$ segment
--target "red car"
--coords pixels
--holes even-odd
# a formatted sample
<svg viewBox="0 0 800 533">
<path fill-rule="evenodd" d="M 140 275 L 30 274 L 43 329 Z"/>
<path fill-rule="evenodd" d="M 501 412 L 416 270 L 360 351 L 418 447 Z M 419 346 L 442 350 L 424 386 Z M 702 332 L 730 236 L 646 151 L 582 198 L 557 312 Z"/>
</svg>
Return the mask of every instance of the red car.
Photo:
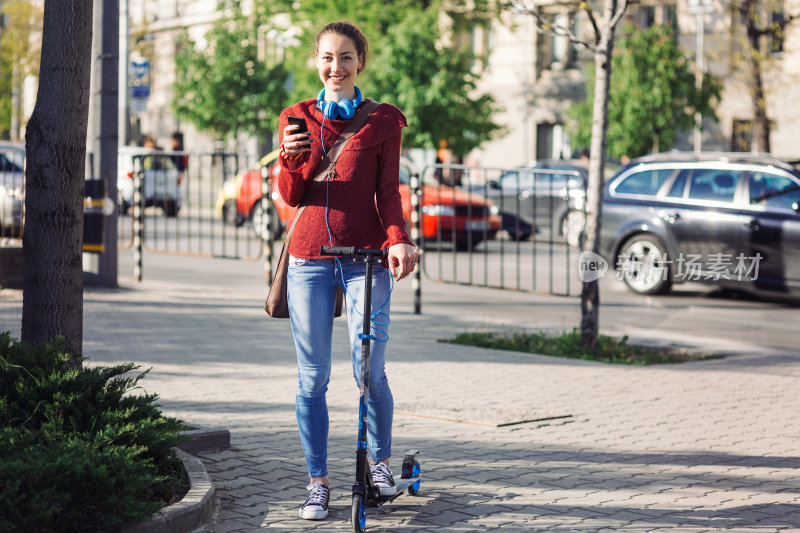
<svg viewBox="0 0 800 533">
<path fill-rule="evenodd" d="M 481 196 L 464 190 L 442 185 L 432 180 L 422 183 L 422 220 L 421 231 L 425 242 L 432 244 L 440 241 L 446 245 L 454 240 L 458 249 L 466 249 L 471 238 L 473 248 L 484 239 L 493 239 L 501 227 L 501 218 L 495 205 Z M 226 223 L 239 226 L 250 220 L 257 235 L 263 238 L 262 231 L 264 227 L 265 205 L 262 201 L 262 178 L 260 168 L 265 165 L 272 178 L 270 196 L 274 205 L 273 218 L 274 237 L 279 238 L 294 215 L 295 209 L 285 204 L 277 189 L 277 181 L 280 169 L 278 161 L 278 151 L 273 151 L 260 160 L 257 168 L 239 175 L 223 185 L 217 207 L 220 215 Z M 409 181 L 412 171 L 411 163 L 403 158 L 400 173 L 400 189 L 403 212 L 406 220 L 410 220 L 411 203 Z"/>
<path fill-rule="evenodd" d="M 284 203 L 277 189 L 277 179 L 280 169 L 278 162 L 279 151 L 275 150 L 263 157 L 254 168 L 236 176 L 232 179 L 225 182 L 218 196 L 217 205 L 217 211 L 225 223 L 229 225 L 240 226 L 249 221 L 258 237 L 263 238 L 264 218 L 266 214 L 266 204 L 260 201 L 262 197 L 262 183 L 261 168 L 266 167 L 272 178 L 272 187 L 271 196 L 273 200 L 273 225 L 275 238 L 280 238 L 286 226 L 292 219 L 295 210 Z"/>
</svg>

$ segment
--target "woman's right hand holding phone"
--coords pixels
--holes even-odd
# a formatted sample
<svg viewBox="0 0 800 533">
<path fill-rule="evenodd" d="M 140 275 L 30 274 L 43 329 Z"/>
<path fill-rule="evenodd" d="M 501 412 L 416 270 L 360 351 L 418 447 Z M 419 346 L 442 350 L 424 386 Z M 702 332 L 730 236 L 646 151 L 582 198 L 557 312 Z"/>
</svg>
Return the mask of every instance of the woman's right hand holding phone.
<svg viewBox="0 0 800 533">
<path fill-rule="evenodd" d="M 295 124 L 289 124 L 284 129 L 283 142 L 283 146 L 286 157 L 290 163 L 294 162 L 296 167 L 297 159 L 305 153 L 310 152 L 312 139 L 309 132 L 297 132 L 303 128 Z"/>
</svg>

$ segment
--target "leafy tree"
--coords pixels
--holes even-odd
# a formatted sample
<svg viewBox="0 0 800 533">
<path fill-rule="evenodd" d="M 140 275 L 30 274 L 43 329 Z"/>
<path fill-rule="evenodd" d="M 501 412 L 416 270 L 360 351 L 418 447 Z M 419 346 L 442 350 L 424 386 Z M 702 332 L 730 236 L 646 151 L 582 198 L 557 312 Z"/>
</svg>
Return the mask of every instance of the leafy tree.
<svg viewBox="0 0 800 533">
<path fill-rule="evenodd" d="M 472 72 L 473 54 L 468 50 L 443 51 L 432 28 L 436 27 L 437 15 L 429 11 L 418 14 L 410 13 L 387 31 L 387 40 L 373 57 L 373 65 L 380 65 L 366 79 L 365 88 L 371 92 L 376 100 L 394 102 L 404 111 L 408 119 L 409 127 L 404 136 L 404 144 L 409 147 L 435 147 L 440 139 L 446 139 L 454 154 L 463 155 L 490 138 L 500 128 L 492 119 L 492 114 L 498 109 L 491 94 L 477 92 L 477 76 Z"/>
<path fill-rule="evenodd" d="M 26 76 L 31 75 L 38 76 L 40 52 L 41 54 L 42 8 L 34 3 L 26 0 L 4 0 L 2 9 L 9 19 L 9 26 L 3 29 L 0 44 L 0 137 L 20 137 L 20 129 L 24 121 L 20 101 L 22 90 L 22 84 Z M 17 94 L 17 99 L 12 98 L 12 94 Z"/>
<path fill-rule="evenodd" d="M 342 19 L 352 21 L 364 31 L 370 44 L 366 71 L 359 78 L 359 86 L 365 97 L 396 105 L 405 113 L 410 126 L 404 133 L 404 146 L 433 148 L 444 138 L 455 154 L 462 156 L 488 139 L 501 128 L 492 118 L 498 107 L 491 95 L 477 93 L 477 83 L 479 74 L 472 51 L 448 45 L 447 40 L 475 26 L 488 24 L 494 14 L 490 2 L 442 1 L 399 0 L 395 3 L 372 0 L 355 3 L 343 3 L 330 0 L 298 0 L 291 11 L 292 25 L 301 29 L 300 46 L 287 51 L 287 67 L 294 75 L 293 101 L 315 97 L 321 88 L 317 72 L 313 65 L 314 39 L 319 29 L 329 22 Z M 441 13 L 447 14 L 449 29 L 442 29 Z"/>
<path fill-rule="evenodd" d="M 680 132 L 691 130 L 694 125 L 694 113 L 699 112 L 704 116 L 717 119 L 711 104 L 720 97 L 721 84 L 714 76 L 705 74 L 701 90 L 697 88 L 695 75 L 689 61 L 681 51 L 673 36 L 672 29 L 666 26 L 653 26 L 645 30 L 625 29 L 626 34 L 613 58 L 613 69 L 615 73 L 610 85 L 609 100 L 608 154 L 615 157 L 627 156 L 636 157 L 647 153 L 668 150 L 676 141 Z M 593 100 L 594 72 L 586 85 L 587 98 L 570 109 L 570 115 L 576 121 L 575 144 L 579 147 L 589 147 L 591 140 L 591 108 Z"/>
<path fill-rule="evenodd" d="M 78 0 L 69 2 L 46 0 L 44 7 L 41 62 L 41 73 L 35 107 L 26 129 L 26 149 L 27 155 L 25 213 L 26 224 L 23 239 L 24 260 L 25 264 L 22 321 L 22 341 L 30 343 L 48 342 L 58 336 L 64 337 L 67 352 L 74 355 L 81 353 L 83 324 L 83 284 L 82 245 L 85 162 L 92 35 L 92 0 Z"/>
<path fill-rule="evenodd" d="M 228 9 L 229 15 L 218 20 L 206 35 L 207 47 L 201 50 L 186 34 L 181 37 L 175 58 L 177 74 L 173 107 L 178 117 L 193 123 L 199 130 L 210 131 L 222 137 L 234 136 L 241 132 L 263 136 L 276 127 L 278 114 L 286 105 L 288 96 L 286 88 L 287 73 L 282 64 L 268 65 L 258 54 L 258 36 L 264 33 L 266 29 L 258 23 L 262 18 L 255 16 L 245 16 L 237 4 Z"/>
<path fill-rule="evenodd" d="M 589 169 L 583 251 L 599 255 L 599 240 L 602 202 L 602 188 L 607 148 L 607 135 L 609 119 L 609 93 L 612 70 L 612 60 L 616 29 L 629 4 L 629 0 L 604 0 L 596 13 L 590 2 L 581 2 L 580 6 L 592 27 L 591 40 L 582 40 L 570 29 L 555 22 L 535 5 L 523 0 L 511 0 L 505 5 L 510 9 L 533 16 L 539 31 L 565 37 L 593 51 L 595 71 L 591 112 L 592 119 Z M 598 280 L 586 280 L 582 284 L 580 342 L 583 349 L 594 350 L 598 343 L 599 307 L 599 293 Z"/>
<path fill-rule="evenodd" d="M 11 101 L 12 87 L 12 77 L 11 60 L 8 59 L 4 49 L 0 45 L 0 138 L 10 138 L 11 111 L 12 105 Z"/>
<path fill-rule="evenodd" d="M 764 82 L 764 74 L 773 51 L 772 46 L 766 45 L 765 40 L 770 39 L 773 44 L 782 42 L 785 34 L 786 27 L 800 16 L 799 14 L 789 15 L 783 11 L 783 3 L 772 0 L 741 0 L 731 2 L 731 8 L 737 15 L 745 36 L 745 61 L 753 114 L 753 148 L 758 151 L 771 153 L 771 144 L 770 140 L 771 126 L 767 111 L 767 93 Z"/>
</svg>

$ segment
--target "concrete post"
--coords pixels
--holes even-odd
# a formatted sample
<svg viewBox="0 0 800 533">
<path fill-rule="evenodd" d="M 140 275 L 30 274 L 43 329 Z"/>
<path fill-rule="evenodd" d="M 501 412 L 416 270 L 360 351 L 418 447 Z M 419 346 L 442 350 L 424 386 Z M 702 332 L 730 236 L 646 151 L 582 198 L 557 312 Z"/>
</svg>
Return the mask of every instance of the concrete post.
<svg viewBox="0 0 800 533">
<path fill-rule="evenodd" d="M 94 0 L 93 68 L 91 85 L 90 130 L 92 134 L 88 140 L 89 148 L 93 155 L 95 172 L 88 179 L 104 179 L 106 195 L 116 202 L 117 194 L 118 111 L 119 53 L 119 0 Z M 97 263 L 97 272 L 86 272 L 84 278 L 86 284 L 107 287 L 116 287 L 118 274 L 117 250 L 117 217 L 115 213 L 104 218 L 103 239 L 103 252 L 99 255 Z"/>
</svg>

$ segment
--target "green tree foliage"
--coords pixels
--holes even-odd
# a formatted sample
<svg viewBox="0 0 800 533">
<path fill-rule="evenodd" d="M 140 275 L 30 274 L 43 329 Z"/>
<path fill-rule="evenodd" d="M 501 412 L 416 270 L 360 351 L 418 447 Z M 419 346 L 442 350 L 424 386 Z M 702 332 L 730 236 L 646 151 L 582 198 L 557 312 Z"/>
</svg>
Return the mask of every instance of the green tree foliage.
<svg viewBox="0 0 800 533">
<path fill-rule="evenodd" d="M 291 100 L 296 101 L 315 97 L 322 86 L 313 63 L 314 39 L 319 29 L 331 21 L 348 20 L 358 25 L 368 38 L 370 46 L 366 69 L 359 77 L 358 85 L 365 97 L 397 105 L 405 114 L 409 123 L 403 142 L 405 147 L 435 148 L 440 139 L 446 139 L 455 155 L 463 155 L 488 139 L 501 128 L 492 118 L 498 107 L 491 95 L 478 92 L 479 62 L 470 49 L 453 45 L 448 42 L 464 35 L 476 25 L 487 25 L 494 14 L 490 2 L 480 1 L 473 2 L 455 1 L 445 4 L 441 1 L 399 0 L 395 2 L 372 0 L 344 3 L 328 0 L 299 0 L 292 3 L 291 26 L 301 29 L 300 45 L 286 52 L 287 69 L 293 73 L 294 85 Z"/>
<path fill-rule="evenodd" d="M 626 29 L 626 34 L 613 58 L 609 103 L 608 154 L 614 157 L 634 157 L 653 152 L 668 150 L 676 141 L 681 132 L 691 130 L 694 125 L 694 114 L 697 110 L 705 117 L 717 118 L 713 106 L 718 101 L 721 91 L 721 83 L 711 75 L 705 74 L 701 90 L 697 89 L 692 65 L 679 48 L 673 36 L 672 29 L 665 26 L 654 26 L 646 30 Z M 575 144 L 578 148 L 590 146 L 594 76 L 593 71 L 586 85 L 587 99 L 571 107 L 569 113 L 575 123 Z"/>
<path fill-rule="evenodd" d="M 269 65 L 259 54 L 259 38 L 267 29 L 258 23 L 262 18 L 254 15 L 246 16 L 238 6 L 234 5 L 226 13 L 205 36 L 208 45 L 202 49 L 186 35 L 181 37 L 175 58 L 177 74 L 173 107 L 178 117 L 194 124 L 199 130 L 212 132 L 222 137 L 234 136 L 241 132 L 263 136 L 277 126 L 277 116 L 287 103 L 286 72 L 282 64 Z"/>
<path fill-rule="evenodd" d="M 17 112 L 17 123 L 20 128 L 24 127 L 25 117 L 19 116 L 21 109 L 12 110 L 12 93 L 15 89 L 21 96 L 23 79 L 29 75 L 38 76 L 43 14 L 41 6 L 27 0 L 3 0 L 2 11 L 9 16 L 9 26 L 3 29 L 0 41 L 0 138 L 7 138 L 12 134 L 16 135 L 20 132 L 10 132 L 13 112 Z"/>
<path fill-rule="evenodd" d="M 497 109 L 493 96 L 476 91 L 478 78 L 472 70 L 474 58 L 469 50 L 444 50 L 431 28 L 436 28 L 437 14 L 430 12 L 409 14 L 388 30 L 387 41 L 375 52 L 373 70 L 367 77 L 365 86 L 377 100 L 393 102 L 405 112 L 409 126 L 403 142 L 410 147 L 436 147 L 439 139 L 445 139 L 455 155 L 463 155 L 490 138 L 499 128 L 491 116 Z"/>
</svg>

